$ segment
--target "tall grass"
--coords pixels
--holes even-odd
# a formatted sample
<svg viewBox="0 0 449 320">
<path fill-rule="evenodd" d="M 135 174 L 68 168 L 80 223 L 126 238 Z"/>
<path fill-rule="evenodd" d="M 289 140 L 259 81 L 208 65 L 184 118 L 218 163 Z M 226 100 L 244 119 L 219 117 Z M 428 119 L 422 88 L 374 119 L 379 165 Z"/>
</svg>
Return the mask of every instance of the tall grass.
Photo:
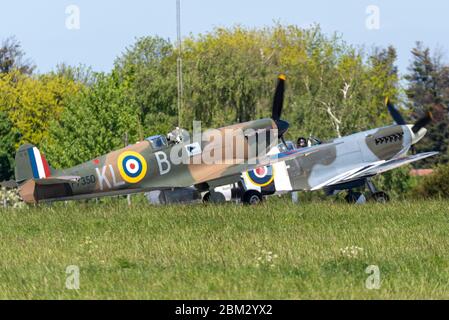
<svg viewBox="0 0 449 320">
<path fill-rule="evenodd" d="M 353 206 L 326 202 L 296 206 L 284 200 L 274 200 L 259 207 L 245 207 L 236 205 L 208 206 L 197 205 L 157 207 L 139 204 L 130 208 L 121 203 L 58 206 L 0 211 L 0 299 L 7 299 L 285 299 L 342 299 L 449 298 L 449 202 L 395 203 L 384 205 Z M 66 268 L 72 264 L 80 268 L 80 290 L 67 290 L 66 285 Z M 368 290 L 364 283 L 369 276 L 365 271 L 369 265 L 379 266 L 381 282 L 379 290 Z M 353 246 L 359 247 L 354 255 L 341 250 Z"/>
</svg>

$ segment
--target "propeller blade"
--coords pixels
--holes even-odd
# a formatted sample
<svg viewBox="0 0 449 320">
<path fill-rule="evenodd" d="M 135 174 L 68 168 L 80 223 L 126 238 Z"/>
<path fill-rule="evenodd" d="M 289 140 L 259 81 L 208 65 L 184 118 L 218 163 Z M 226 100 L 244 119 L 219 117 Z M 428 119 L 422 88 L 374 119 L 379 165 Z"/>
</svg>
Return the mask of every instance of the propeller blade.
<svg viewBox="0 0 449 320">
<path fill-rule="evenodd" d="M 282 113 L 284 98 L 286 76 L 282 74 L 278 77 L 278 82 L 274 98 L 272 112 L 272 119 L 276 121 L 280 120 Z"/>
<path fill-rule="evenodd" d="M 287 121 L 281 120 L 276 120 L 275 122 L 278 129 L 278 134 L 279 138 L 282 138 L 284 134 L 288 131 L 289 127 L 289 123 Z"/>
<path fill-rule="evenodd" d="M 399 125 L 405 125 L 407 124 L 401 114 L 391 102 L 387 97 L 386 103 L 389 112 L 392 117 L 398 126 Z"/>
<path fill-rule="evenodd" d="M 286 148 L 287 151 L 289 148 L 284 137 L 282 136 L 281 135 L 281 140 L 283 144 Z"/>
<path fill-rule="evenodd" d="M 412 128 L 412 130 L 415 134 L 419 132 L 422 128 L 424 128 L 433 121 L 433 117 L 431 112 L 427 112 L 425 116 L 419 119 Z"/>
</svg>

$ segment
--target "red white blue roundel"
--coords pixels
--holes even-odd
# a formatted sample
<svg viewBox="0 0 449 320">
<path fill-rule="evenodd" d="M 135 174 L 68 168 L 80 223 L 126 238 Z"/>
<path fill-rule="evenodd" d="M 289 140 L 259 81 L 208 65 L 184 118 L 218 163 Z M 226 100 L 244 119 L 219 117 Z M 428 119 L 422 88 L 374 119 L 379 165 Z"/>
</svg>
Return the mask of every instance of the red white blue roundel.
<svg viewBox="0 0 449 320">
<path fill-rule="evenodd" d="M 124 165 L 125 171 L 129 177 L 130 176 L 134 177 L 138 176 L 142 169 L 141 163 L 140 163 L 139 159 L 129 156 L 124 159 Z"/>
<path fill-rule="evenodd" d="M 144 158 L 139 154 L 135 152 L 125 152 L 119 156 L 118 161 L 118 167 L 121 175 L 124 180 L 129 183 L 137 183 L 141 181 L 145 176 L 147 172 L 147 164 Z"/>
<path fill-rule="evenodd" d="M 252 183 L 257 186 L 261 187 L 265 187 L 269 185 L 273 182 L 274 178 L 274 171 L 272 166 L 264 166 L 266 167 L 261 167 L 251 171 L 247 172 L 247 175 L 251 183 Z"/>
</svg>

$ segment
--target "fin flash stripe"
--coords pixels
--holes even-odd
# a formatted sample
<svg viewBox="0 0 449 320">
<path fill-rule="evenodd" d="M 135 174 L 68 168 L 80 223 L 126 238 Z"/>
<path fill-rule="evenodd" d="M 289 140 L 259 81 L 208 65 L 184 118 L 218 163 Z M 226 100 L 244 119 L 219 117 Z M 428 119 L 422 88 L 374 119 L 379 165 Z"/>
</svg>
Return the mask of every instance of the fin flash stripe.
<svg viewBox="0 0 449 320">
<path fill-rule="evenodd" d="M 50 177 L 51 173 L 49 166 L 46 159 L 45 158 L 39 151 L 36 147 L 34 147 L 27 150 L 31 167 L 33 174 L 33 178 L 36 179 L 44 179 Z"/>
</svg>

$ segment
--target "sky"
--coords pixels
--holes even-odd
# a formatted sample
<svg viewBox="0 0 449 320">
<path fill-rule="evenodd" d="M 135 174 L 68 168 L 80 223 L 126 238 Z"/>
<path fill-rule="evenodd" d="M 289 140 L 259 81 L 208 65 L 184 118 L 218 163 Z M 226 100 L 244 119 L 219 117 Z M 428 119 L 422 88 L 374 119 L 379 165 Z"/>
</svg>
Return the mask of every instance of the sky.
<svg viewBox="0 0 449 320">
<path fill-rule="evenodd" d="M 442 50 L 449 60 L 449 1 L 439 0 L 413 1 L 401 0 L 308 0 L 181 0 L 182 12 L 182 35 L 205 33 L 216 27 L 230 27 L 238 24 L 248 27 L 260 27 L 269 26 L 276 22 L 306 27 L 318 23 L 327 34 L 339 32 L 348 43 L 368 47 L 393 45 L 397 48 L 399 57 L 398 61 L 399 71 L 405 72 L 410 61 L 410 52 L 416 41 L 423 41 L 425 45 Z M 19 0 L 9 1 L 3 0 L 1 5 L 0 24 L 0 40 L 14 35 L 21 43 L 27 55 L 37 66 L 38 72 L 47 72 L 54 69 L 57 64 L 62 62 L 72 65 L 84 64 L 90 66 L 96 71 L 110 71 L 116 57 L 135 41 L 136 37 L 156 35 L 176 41 L 176 0 L 89 0 Z M 79 9 L 79 15 L 69 9 L 75 6 Z M 369 8 L 378 8 L 378 14 Z"/>
</svg>

